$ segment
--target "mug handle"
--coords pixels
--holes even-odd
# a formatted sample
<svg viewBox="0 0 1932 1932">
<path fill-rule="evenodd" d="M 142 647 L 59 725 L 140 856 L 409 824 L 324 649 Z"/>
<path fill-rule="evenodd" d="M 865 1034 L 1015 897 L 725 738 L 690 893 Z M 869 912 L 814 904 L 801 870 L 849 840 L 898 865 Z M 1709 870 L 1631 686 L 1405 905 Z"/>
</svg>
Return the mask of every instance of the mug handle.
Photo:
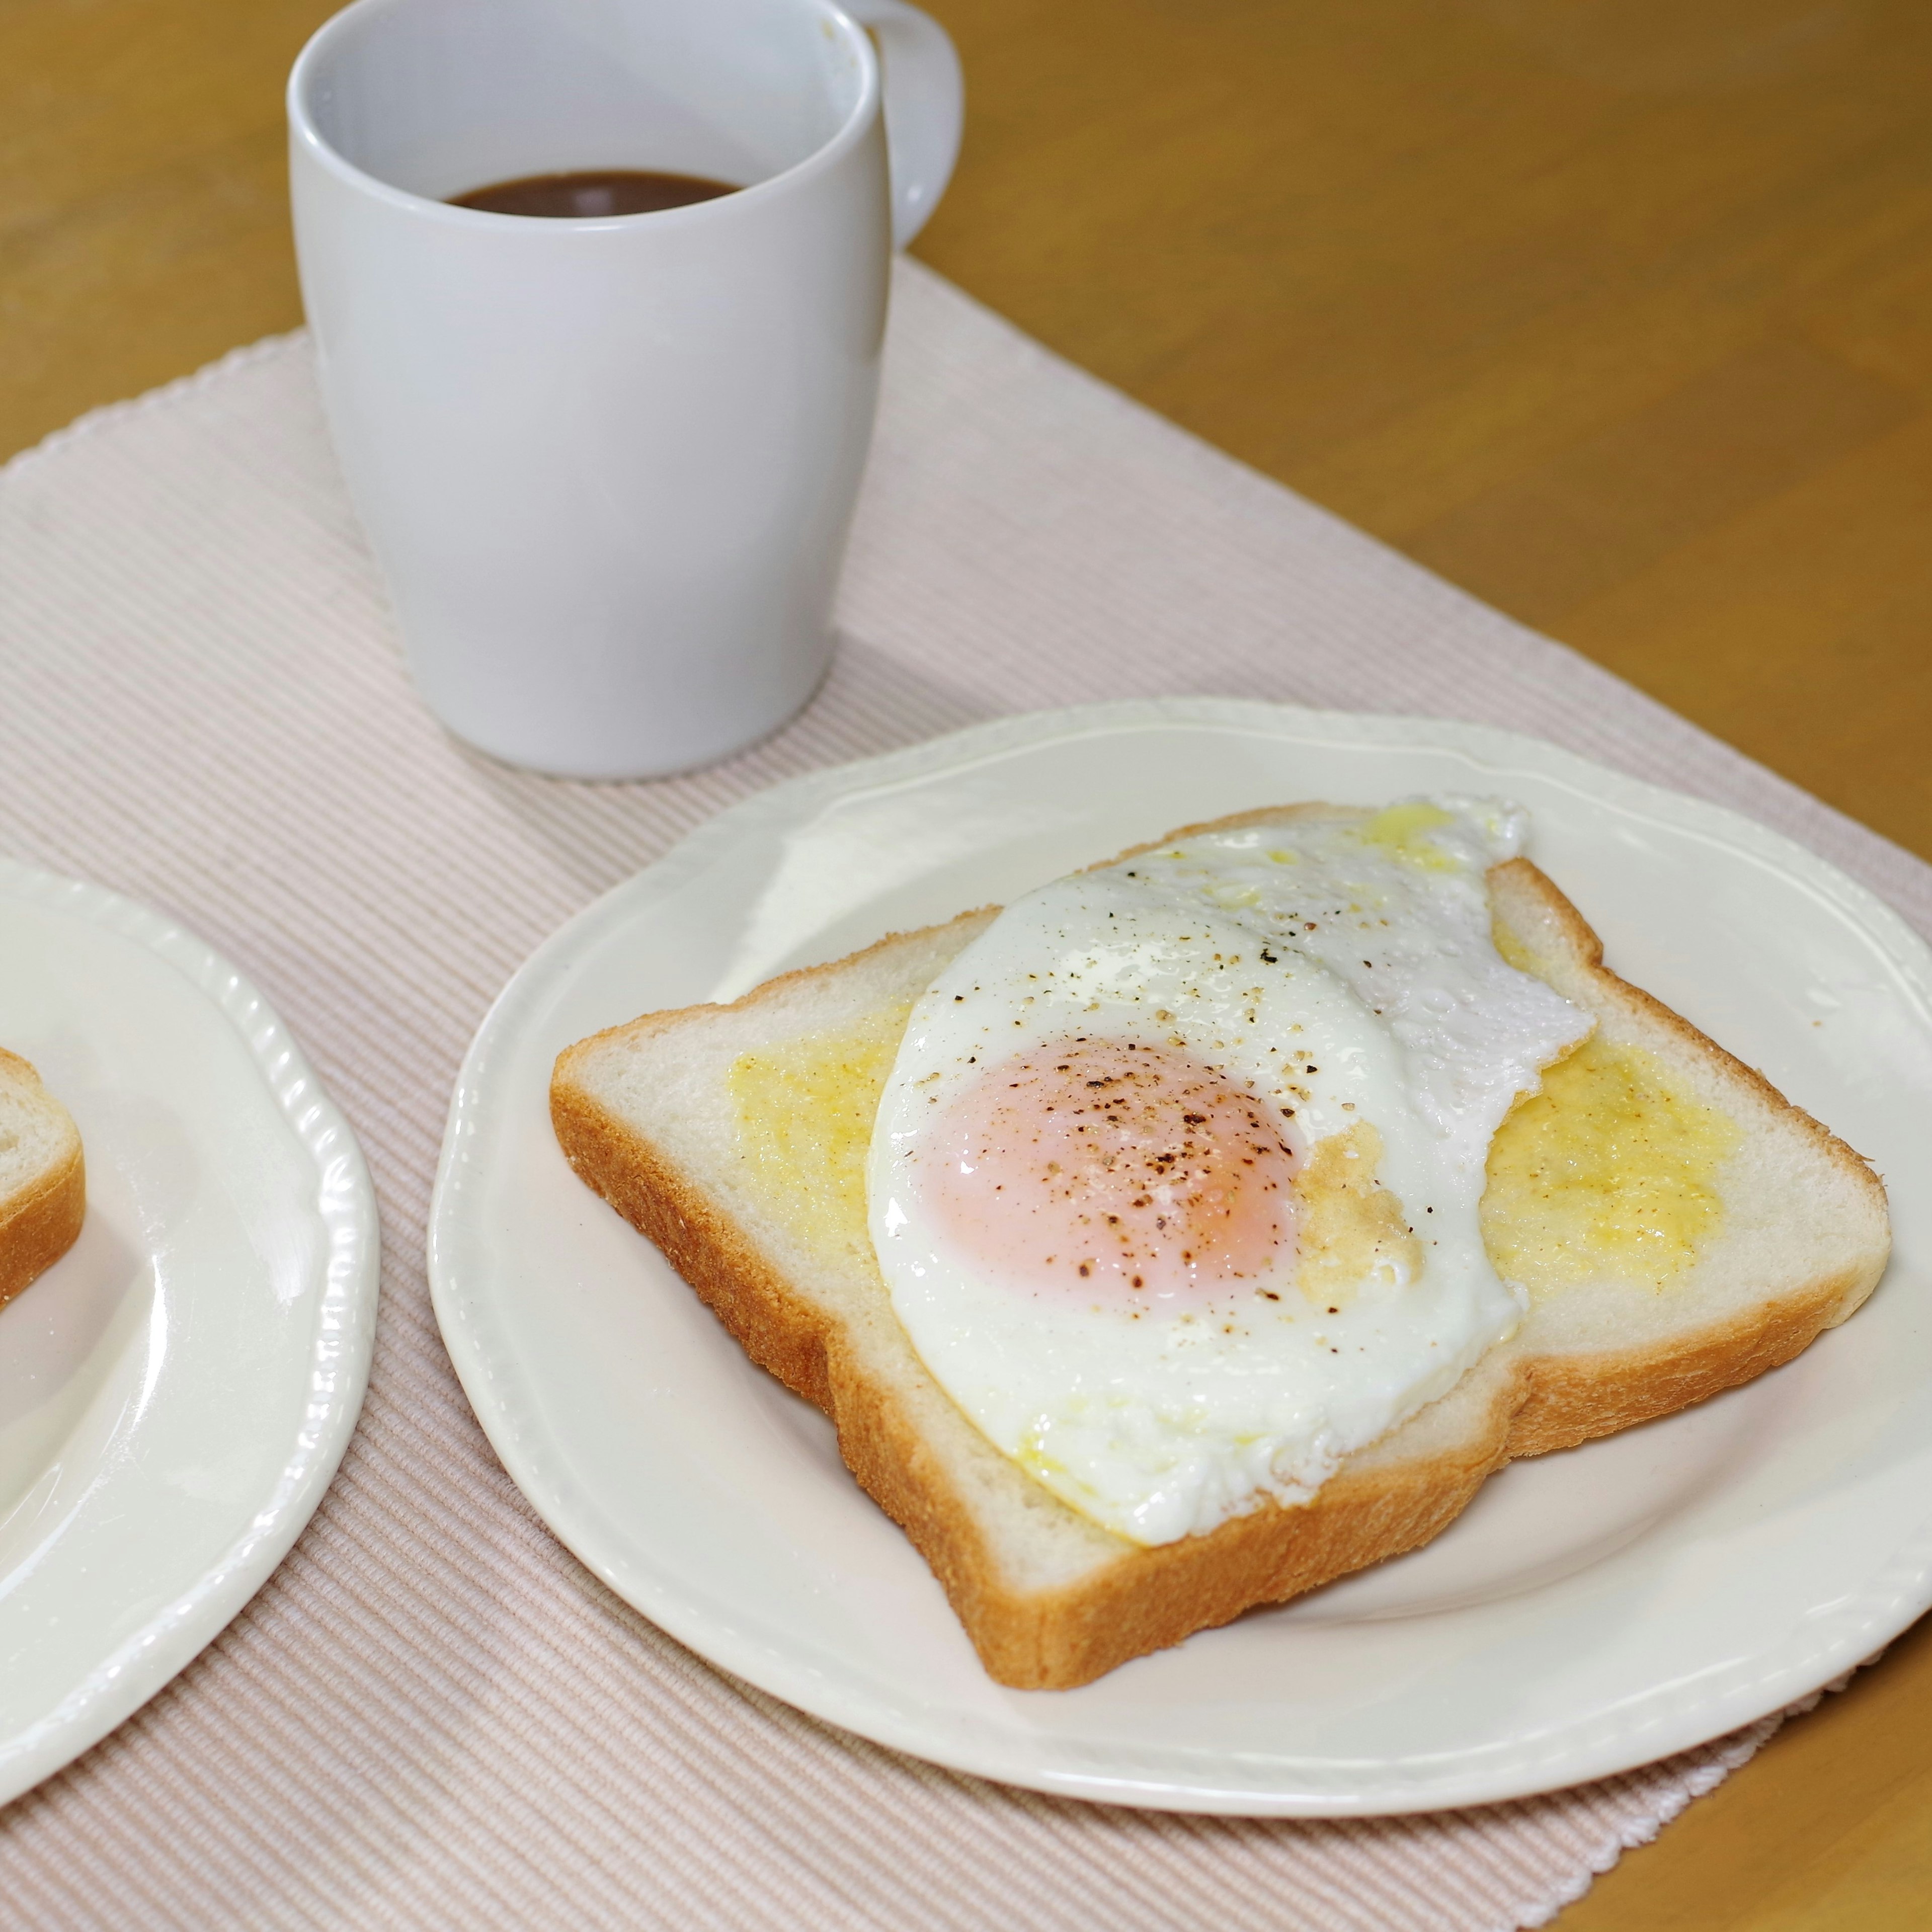
<svg viewBox="0 0 1932 1932">
<path fill-rule="evenodd" d="M 958 155 L 963 126 L 963 79 L 959 60 L 950 37 L 936 20 L 902 0 L 842 0 L 845 12 L 875 35 L 881 54 L 883 104 L 889 153 L 893 246 L 903 250 L 925 225 L 948 184 Z"/>
</svg>

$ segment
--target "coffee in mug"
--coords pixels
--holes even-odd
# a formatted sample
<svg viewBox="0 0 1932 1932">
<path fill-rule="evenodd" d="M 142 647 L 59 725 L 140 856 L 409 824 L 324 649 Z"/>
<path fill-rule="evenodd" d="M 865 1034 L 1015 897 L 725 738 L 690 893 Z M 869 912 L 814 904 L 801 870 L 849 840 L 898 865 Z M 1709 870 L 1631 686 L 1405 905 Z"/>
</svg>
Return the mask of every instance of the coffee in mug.
<svg viewBox="0 0 1932 1932">
<path fill-rule="evenodd" d="M 651 212 L 693 204 L 735 191 L 738 185 L 685 174 L 632 170 L 593 170 L 523 177 L 484 185 L 447 198 L 451 205 L 526 218 L 562 219 L 589 219 Z"/>
</svg>

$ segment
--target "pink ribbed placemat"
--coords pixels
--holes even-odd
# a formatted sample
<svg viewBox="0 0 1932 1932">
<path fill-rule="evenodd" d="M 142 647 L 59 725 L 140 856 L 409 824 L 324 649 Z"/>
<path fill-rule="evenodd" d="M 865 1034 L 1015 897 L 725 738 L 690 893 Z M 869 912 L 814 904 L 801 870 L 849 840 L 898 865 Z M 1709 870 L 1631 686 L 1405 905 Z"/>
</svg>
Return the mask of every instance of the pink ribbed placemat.
<svg viewBox="0 0 1932 1932">
<path fill-rule="evenodd" d="M 114 1928 L 322 1926 L 1270 1928 L 1449 1932 L 1539 1924 L 1753 1751 L 1776 1720 L 1642 1771 L 1547 1798 L 1466 1814 L 1330 1824 L 1135 1814 L 1006 1790 L 904 1760 L 804 1718 L 718 1675 L 616 1600 L 545 1532 L 496 1463 L 459 1390 L 432 1322 L 422 1264 L 424 1218 L 446 1101 L 464 1046 L 502 981 L 556 924 L 724 805 L 779 778 L 999 713 L 1106 697 L 1207 692 L 1471 718 L 1536 733 L 1618 767 L 1738 806 L 1825 853 L 1932 932 L 1932 871 L 1634 692 L 1066 366 L 914 264 L 899 275 L 881 427 L 842 598 L 842 649 L 830 682 L 801 720 L 757 750 L 698 776 L 645 785 L 574 785 L 502 771 L 452 744 L 416 704 L 325 440 L 304 339 L 271 340 L 170 389 L 94 416 L 8 467 L 0 492 L 0 851 L 130 892 L 184 920 L 256 978 L 290 1023 L 363 1140 L 382 1205 L 384 1301 L 368 1404 L 333 1490 L 283 1568 L 208 1653 L 122 1730 L 0 1818 L 0 1916 L 30 1925 Z"/>
</svg>

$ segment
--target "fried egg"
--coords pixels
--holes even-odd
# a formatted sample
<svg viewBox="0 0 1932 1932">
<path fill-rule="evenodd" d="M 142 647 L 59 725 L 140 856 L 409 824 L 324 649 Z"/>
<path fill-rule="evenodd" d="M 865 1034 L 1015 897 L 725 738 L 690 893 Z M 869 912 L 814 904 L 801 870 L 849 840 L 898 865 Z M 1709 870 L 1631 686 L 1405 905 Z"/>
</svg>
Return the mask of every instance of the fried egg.
<svg viewBox="0 0 1932 1932">
<path fill-rule="evenodd" d="M 1522 847 L 1526 815 L 1496 800 L 1411 800 L 1376 814 L 1324 809 L 1202 832 L 1051 884 L 1015 902 L 958 956 L 916 1004 L 881 1097 L 866 1176 L 870 1231 L 895 1310 L 926 1366 L 982 1433 L 1066 1503 L 1144 1546 L 1203 1533 L 1263 1502 L 1306 1501 L 1346 1457 L 1442 1394 L 1520 1322 L 1526 1304 L 1486 1256 L 1478 1218 L 1490 1140 L 1515 1101 L 1591 1030 L 1588 1018 L 1496 952 L 1484 874 Z"/>
</svg>

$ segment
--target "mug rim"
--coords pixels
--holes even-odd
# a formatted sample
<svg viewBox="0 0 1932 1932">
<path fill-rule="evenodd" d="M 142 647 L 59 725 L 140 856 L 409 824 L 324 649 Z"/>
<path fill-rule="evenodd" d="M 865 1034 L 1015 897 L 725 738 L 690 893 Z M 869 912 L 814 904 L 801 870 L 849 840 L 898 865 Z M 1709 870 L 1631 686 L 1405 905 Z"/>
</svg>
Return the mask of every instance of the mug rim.
<svg viewBox="0 0 1932 1932">
<path fill-rule="evenodd" d="M 832 166 L 860 140 L 879 111 L 881 81 L 878 52 L 868 33 L 836 0 L 795 0 L 836 26 L 859 56 L 861 79 L 859 97 L 849 114 L 826 141 L 788 168 L 706 201 L 622 215 L 530 216 L 464 207 L 398 187 L 351 162 L 321 134 L 309 110 L 305 92 L 332 40 L 352 29 L 346 22 L 412 4 L 414 0 L 352 0 L 313 32 L 292 64 L 284 93 L 290 130 L 305 152 L 345 184 L 418 216 L 447 220 L 460 226 L 510 223 L 538 232 L 573 233 L 632 228 L 639 223 L 669 224 L 714 218 L 745 200 L 796 188 Z"/>
</svg>

